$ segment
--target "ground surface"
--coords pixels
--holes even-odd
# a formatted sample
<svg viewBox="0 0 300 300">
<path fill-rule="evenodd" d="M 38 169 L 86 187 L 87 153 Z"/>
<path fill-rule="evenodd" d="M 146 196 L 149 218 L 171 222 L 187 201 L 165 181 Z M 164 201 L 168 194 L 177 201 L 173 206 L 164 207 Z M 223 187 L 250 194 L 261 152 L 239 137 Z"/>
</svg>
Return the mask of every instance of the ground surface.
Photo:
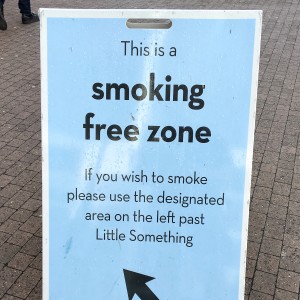
<svg viewBox="0 0 300 300">
<path fill-rule="evenodd" d="M 300 127 L 300 74 L 299 70 L 300 58 L 300 2 L 296 0 L 236 1 L 169 1 L 136 1 L 103 1 L 89 0 L 59 1 L 33 0 L 32 5 L 35 12 L 41 7 L 80 8 L 141 8 L 228 9 L 263 9 L 263 25 L 255 138 L 248 245 L 248 252 L 245 299 L 254 300 L 299 300 L 300 264 L 300 151 L 299 131 Z M 25 26 L 21 24 L 16 1 L 7 1 L 4 8 L 9 30 L 0 32 L 0 298 L 4 300 L 31 299 L 42 299 L 42 273 L 41 186 L 40 66 L 39 57 L 39 23 Z"/>
</svg>

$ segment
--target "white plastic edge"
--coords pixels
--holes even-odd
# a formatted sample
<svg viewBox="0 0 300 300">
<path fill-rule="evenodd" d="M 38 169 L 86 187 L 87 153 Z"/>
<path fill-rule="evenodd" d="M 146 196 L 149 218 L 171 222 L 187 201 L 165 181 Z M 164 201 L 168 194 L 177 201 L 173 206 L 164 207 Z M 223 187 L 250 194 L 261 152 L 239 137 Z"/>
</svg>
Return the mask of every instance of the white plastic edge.
<svg viewBox="0 0 300 300">
<path fill-rule="evenodd" d="M 245 287 L 246 261 L 248 226 L 250 199 L 253 150 L 257 94 L 261 36 L 262 20 L 262 10 L 158 10 L 154 9 L 140 10 L 131 9 L 127 10 L 119 10 L 111 9 L 107 10 L 95 9 L 56 9 L 42 8 L 39 10 L 40 20 L 40 36 L 41 78 L 41 105 L 42 127 L 42 182 L 43 186 L 42 190 L 43 216 L 43 300 L 49 300 L 49 197 L 49 172 L 48 149 L 48 75 L 47 52 L 47 19 L 50 18 L 159 18 L 182 19 L 256 19 L 253 59 L 252 76 L 251 97 L 248 132 L 248 142 L 246 158 L 246 166 L 244 198 L 241 253 L 240 264 L 239 300 L 243 300 Z"/>
<path fill-rule="evenodd" d="M 43 280 L 42 299 L 47 300 L 49 299 L 49 230 L 49 173 L 48 150 L 48 80 L 47 47 L 47 18 L 44 11 L 40 9 L 40 49 L 41 71 L 41 106 L 42 138 L 42 226 L 43 240 L 42 244 L 43 248 Z"/>
<path fill-rule="evenodd" d="M 255 31 L 254 44 L 253 55 L 252 78 L 251 90 L 250 107 L 249 115 L 248 136 L 248 141 L 246 157 L 245 179 L 244 200 L 243 214 L 242 235 L 241 253 L 240 262 L 240 275 L 239 296 L 238 300 L 244 300 L 245 285 L 246 269 L 247 247 L 249 217 L 250 200 L 251 188 L 252 164 L 253 156 L 254 138 L 255 126 L 256 110 L 257 100 L 258 78 L 259 72 L 260 50 L 261 41 L 262 19 L 262 11 L 258 11 L 258 18 L 256 18 Z"/>
</svg>

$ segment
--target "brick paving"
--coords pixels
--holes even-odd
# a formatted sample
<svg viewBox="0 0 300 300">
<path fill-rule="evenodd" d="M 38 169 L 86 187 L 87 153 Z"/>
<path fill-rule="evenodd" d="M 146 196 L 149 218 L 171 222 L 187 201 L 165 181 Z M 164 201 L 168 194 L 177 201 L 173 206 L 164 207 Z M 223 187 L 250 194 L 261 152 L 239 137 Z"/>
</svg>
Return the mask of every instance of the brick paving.
<svg viewBox="0 0 300 300">
<path fill-rule="evenodd" d="M 210 0 L 172 1 L 168 0 L 156 1 L 138 1 L 54 0 L 32 1 L 33 9 L 37 11 L 39 7 L 84 8 L 170 8 L 201 9 L 260 9 L 264 11 L 255 138 L 249 229 L 245 300 L 300 300 L 300 141 L 299 137 L 300 127 L 300 0 L 236 0 L 224 1 Z M 34 24 L 25 26 L 21 24 L 16 1 L 6 1 L 5 12 L 9 30 L 0 33 L 0 298 L 4 300 L 31 299 L 41 299 L 42 275 L 41 183 L 40 71 L 39 66 L 39 24 Z"/>
</svg>

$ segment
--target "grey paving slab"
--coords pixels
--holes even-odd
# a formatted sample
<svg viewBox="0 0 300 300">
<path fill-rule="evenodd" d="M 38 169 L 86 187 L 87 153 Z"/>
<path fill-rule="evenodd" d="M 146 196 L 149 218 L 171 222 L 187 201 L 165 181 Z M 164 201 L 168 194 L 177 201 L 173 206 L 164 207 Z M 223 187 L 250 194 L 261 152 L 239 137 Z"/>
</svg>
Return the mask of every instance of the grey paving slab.
<svg viewBox="0 0 300 300">
<path fill-rule="evenodd" d="M 35 11 L 42 7 L 73 8 L 125 8 L 226 9 L 263 9 L 263 24 L 256 124 L 248 246 L 245 300 L 293 300 L 300 300 L 300 162 L 300 71 L 300 0 L 275 0 L 183 1 L 140 1 L 56 0 L 48 1 L 44 0 L 36 1 L 32 0 L 32 6 Z M 39 45 L 39 24 L 22 25 L 16 1 L 6 1 L 5 14 L 8 25 L 8 31 L 0 31 L 0 298 L 5 300 L 24 299 L 41 299 L 42 277 L 41 188 L 40 78 Z"/>
</svg>

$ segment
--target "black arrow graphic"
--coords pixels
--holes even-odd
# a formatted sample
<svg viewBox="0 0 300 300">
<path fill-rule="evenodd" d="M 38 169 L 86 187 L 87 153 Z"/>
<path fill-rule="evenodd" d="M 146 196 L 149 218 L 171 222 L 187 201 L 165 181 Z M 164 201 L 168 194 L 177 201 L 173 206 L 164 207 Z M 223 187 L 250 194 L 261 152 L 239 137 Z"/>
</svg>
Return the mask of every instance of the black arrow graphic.
<svg viewBox="0 0 300 300">
<path fill-rule="evenodd" d="M 142 300 L 160 300 L 157 297 L 146 284 L 148 282 L 156 278 L 152 277 L 138 273 L 123 269 L 126 285 L 128 294 L 128 300 L 132 300 L 135 294 Z"/>
</svg>

